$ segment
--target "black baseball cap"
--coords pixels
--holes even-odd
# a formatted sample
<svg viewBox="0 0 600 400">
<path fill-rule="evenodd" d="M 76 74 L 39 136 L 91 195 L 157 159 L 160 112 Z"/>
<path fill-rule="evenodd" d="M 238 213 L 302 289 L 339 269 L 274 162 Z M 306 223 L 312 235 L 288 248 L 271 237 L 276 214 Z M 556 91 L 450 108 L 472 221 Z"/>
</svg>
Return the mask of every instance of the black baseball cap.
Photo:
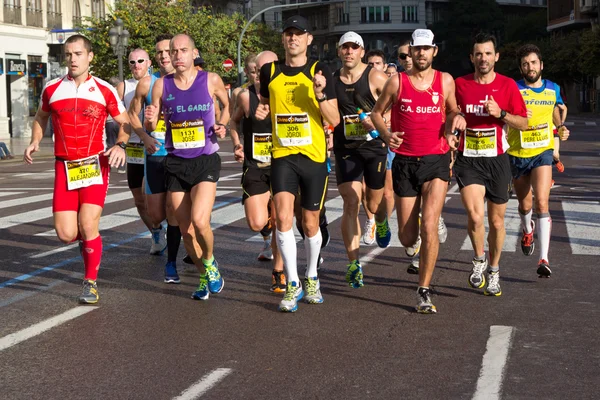
<svg viewBox="0 0 600 400">
<path fill-rule="evenodd" d="M 284 22 L 283 27 L 283 31 L 284 33 L 287 29 L 294 28 L 304 32 L 309 32 L 309 25 L 307 19 L 299 15 L 296 15 L 289 18 Z"/>
<path fill-rule="evenodd" d="M 194 60 L 194 66 L 198 66 L 203 67 L 205 63 L 204 59 L 203 58 L 199 52 L 198 58 L 197 56 Z"/>
</svg>

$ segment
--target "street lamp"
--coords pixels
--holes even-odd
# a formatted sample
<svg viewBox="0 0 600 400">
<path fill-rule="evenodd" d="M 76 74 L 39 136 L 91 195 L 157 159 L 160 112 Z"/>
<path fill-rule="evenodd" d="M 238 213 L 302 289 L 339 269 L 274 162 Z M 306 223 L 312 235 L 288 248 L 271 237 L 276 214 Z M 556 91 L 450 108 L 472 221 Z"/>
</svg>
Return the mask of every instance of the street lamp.
<svg viewBox="0 0 600 400">
<path fill-rule="evenodd" d="M 130 35 L 128 31 L 124 27 L 124 23 L 122 19 L 118 18 L 115 22 L 113 27 L 109 30 L 109 38 L 110 44 L 113 50 L 114 55 L 118 56 L 118 77 L 120 81 L 123 81 L 123 58 L 126 47 L 127 48 Z"/>
</svg>

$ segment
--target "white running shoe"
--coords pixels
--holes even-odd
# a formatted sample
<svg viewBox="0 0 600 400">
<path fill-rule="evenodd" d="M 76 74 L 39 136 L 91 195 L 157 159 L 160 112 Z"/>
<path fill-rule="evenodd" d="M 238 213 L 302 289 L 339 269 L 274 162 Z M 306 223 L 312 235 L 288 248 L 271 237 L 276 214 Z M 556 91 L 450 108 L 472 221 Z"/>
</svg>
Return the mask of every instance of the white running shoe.
<svg viewBox="0 0 600 400">
<path fill-rule="evenodd" d="M 472 271 L 469 276 L 469 285 L 474 288 L 483 288 L 486 283 L 486 279 L 484 273 L 488 267 L 488 263 L 487 259 L 481 261 L 474 259 L 472 261 L 473 267 Z"/>
<path fill-rule="evenodd" d="M 371 220 L 367 219 L 364 226 L 363 242 L 367 245 L 371 245 L 376 242 L 375 241 L 376 239 L 375 235 L 376 229 L 376 224 L 374 219 Z"/>
<path fill-rule="evenodd" d="M 419 253 L 421 245 L 421 239 L 420 235 L 419 235 L 416 242 L 411 246 L 405 248 L 405 251 L 408 257 L 413 257 Z"/>
<path fill-rule="evenodd" d="M 487 276 L 487 285 L 484 291 L 484 295 L 493 296 L 501 296 L 502 292 L 499 281 L 500 276 L 499 271 L 494 272 L 488 271 Z"/>
<path fill-rule="evenodd" d="M 446 225 L 442 216 L 440 216 L 438 226 L 438 233 L 439 243 L 441 244 L 446 242 L 448 233 Z"/>
<path fill-rule="evenodd" d="M 260 261 L 268 261 L 273 260 L 273 254 L 271 244 L 271 239 L 267 239 L 269 240 L 265 240 L 263 245 L 263 249 L 259 254 L 257 258 Z"/>
<path fill-rule="evenodd" d="M 150 251 L 150 255 L 162 255 L 167 247 L 166 232 L 161 225 L 160 229 L 152 229 L 152 243 Z"/>
</svg>

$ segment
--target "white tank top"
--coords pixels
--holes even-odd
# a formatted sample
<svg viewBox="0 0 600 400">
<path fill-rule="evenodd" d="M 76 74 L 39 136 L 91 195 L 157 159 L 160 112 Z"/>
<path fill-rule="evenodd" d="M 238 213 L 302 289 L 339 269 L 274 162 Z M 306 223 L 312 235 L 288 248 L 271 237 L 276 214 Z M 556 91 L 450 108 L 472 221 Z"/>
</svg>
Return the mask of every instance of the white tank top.
<svg viewBox="0 0 600 400">
<path fill-rule="evenodd" d="M 139 81 L 133 78 L 124 81 L 124 90 L 123 101 L 126 109 L 129 109 L 130 104 L 135 95 L 136 88 Z M 139 143 L 142 141 L 136 133 L 132 131 L 130 136 L 129 143 Z M 144 110 L 142 109 L 139 116 L 141 122 L 143 123 Z"/>
</svg>

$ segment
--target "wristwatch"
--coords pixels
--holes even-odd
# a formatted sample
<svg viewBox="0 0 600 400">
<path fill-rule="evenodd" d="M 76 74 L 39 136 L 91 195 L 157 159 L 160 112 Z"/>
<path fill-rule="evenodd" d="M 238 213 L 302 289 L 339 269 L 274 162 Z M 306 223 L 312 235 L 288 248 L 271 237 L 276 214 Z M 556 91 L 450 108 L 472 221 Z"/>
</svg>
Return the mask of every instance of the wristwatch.
<svg viewBox="0 0 600 400">
<path fill-rule="evenodd" d="M 323 93 L 323 97 L 319 98 L 316 98 L 316 101 L 320 103 L 326 100 L 327 100 L 327 98 L 326 94 Z"/>
<path fill-rule="evenodd" d="M 507 114 L 508 113 L 504 110 L 501 110 L 500 116 L 497 118 L 501 120 L 505 118 Z"/>
<path fill-rule="evenodd" d="M 126 149 L 126 143 L 124 141 L 120 141 L 115 144 L 120 147 L 124 150 Z"/>
</svg>

